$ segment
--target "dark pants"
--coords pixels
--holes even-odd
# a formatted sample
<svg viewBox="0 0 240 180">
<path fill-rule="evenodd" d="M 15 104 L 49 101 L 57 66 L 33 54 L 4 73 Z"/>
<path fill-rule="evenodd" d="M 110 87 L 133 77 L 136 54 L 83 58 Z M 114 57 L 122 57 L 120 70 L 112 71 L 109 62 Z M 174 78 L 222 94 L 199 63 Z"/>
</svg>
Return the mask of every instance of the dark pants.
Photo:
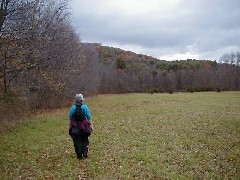
<svg viewBox="0 0 240 180">
<path fill-rule="evenodd" d="M 88 147 L 89 143 L 88 136 L 84 134 L 74 134 L 73 136 L 72 134 L 73 144 L 74 142 L 75 151 L 77 155 L 77 158 L 80 159 L 82 158 L 82 155 L 86 157 L 88 152 Z"/>
</svg>

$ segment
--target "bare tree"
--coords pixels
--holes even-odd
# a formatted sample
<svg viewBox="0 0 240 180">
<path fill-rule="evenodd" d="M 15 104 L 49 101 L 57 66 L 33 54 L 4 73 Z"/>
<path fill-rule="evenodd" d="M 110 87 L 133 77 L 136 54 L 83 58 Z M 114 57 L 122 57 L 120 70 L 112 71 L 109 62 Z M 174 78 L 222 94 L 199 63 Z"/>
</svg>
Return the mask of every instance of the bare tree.
<svg viewBox="0 0 240 180">
<path fill-rule="evenodd" d="M 58 27 L 57 24 L 65 20 L 67 16 L 66 7 L 67 9 L 67 0 L 59 1 L 35 0 L 29 1 L 19 0 L 21 1 L 2 1 L 2 7 L 4 7 L 4 12 L 1 18 L 2 25 L 1 26 L 1 49 L 0 55 L 1 59 L 0 68 L 0 76 L 3 80 L 4 90 L 7 91 L 7 88 L 11 85 L 11 81 L 17 77 L 21 73 L 26 70 L 30 70 L 35 68 L 47 61 L 52 57 L 48 55 L 49 49 L 46 49 L 46 44 L 48 44 L 55 40 L 53 35 L 57 30 Z"/>
<path fill-rule="evenodd" d="M 8 13 L 8 5 L 10 0 L 1 0 L 0 3 L 1 3 L 0 6 L 0 33 L 2 29 L 2 27 L 3 25 L 5 20 Z"/>
</svg>

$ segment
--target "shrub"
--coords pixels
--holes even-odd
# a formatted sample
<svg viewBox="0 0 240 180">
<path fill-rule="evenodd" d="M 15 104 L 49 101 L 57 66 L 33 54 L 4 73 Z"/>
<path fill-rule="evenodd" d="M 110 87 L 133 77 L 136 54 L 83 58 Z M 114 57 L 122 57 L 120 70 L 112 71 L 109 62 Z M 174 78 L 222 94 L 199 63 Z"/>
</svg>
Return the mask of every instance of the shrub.
<svg viewBox="0 0 240 180">
<path fill-rule="evenodd" d="M 217 92 L 221 92 L 221 88 L 219 86 L 216 90 Z"/>
<path fill-rule="evenodd" d="M 172 94 L 174 92 L 171 88 L 171 90 L 166 91 L 170 94 Z"/>
<path fill-rule="evenodd" d="M 211 91 L 215 90 L 211 87 L 189 87 L 187 90 L 187 92 L 192 92 L 190 93 L 197 92 L 202 92 Z"/>
</svg>

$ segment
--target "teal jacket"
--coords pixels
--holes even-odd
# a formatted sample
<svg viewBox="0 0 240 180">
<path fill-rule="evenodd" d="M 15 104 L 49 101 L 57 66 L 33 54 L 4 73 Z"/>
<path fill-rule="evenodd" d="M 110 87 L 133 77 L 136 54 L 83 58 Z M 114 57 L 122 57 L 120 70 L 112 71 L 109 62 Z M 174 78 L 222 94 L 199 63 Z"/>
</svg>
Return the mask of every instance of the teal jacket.
<svg viewBox="0 0 240 180">
<path fill-rule="evenodd" d="M 82 109 L 82 111 L 85 115 L 90 122 L 91 120 L 91 114 L 89 109 L 88 106 L 83 104 L 81 107 Z M 73 114 L 74 114 L 76 109 L 76 105 L 73 105 L 71 108 L 69 115 L 69 119 L 72 120 L 73 120 Z"/>
</svg>

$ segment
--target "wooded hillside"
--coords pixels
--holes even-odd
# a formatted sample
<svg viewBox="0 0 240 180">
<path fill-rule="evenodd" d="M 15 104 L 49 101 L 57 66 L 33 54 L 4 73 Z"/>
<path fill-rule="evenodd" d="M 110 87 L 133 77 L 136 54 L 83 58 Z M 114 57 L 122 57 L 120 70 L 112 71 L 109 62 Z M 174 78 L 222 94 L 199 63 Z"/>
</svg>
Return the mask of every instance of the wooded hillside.
<svg viewBox="0 0 240 180">
<path fill-rule="evenodd" d="M 198 60 L 192 59 L 171 61 L 161 60 L 149 56 L 133 53 L 135 52 L 126 51 L 116 48 L 103 46 L 100 44 L 81 44 L 87 49 L 92 49 L 92 55 L 88 51 L 86 54 L 88 61 L 93 61 L 100 62 L 98 66 L 99 80 L 100 80 L 99 93 L 115 93 L 138 92 L 159 92 L 192 91 L 210 91 L 233 90 L 240 90 L 240 76 L 239 57 L 234 56 L 234 60 L 229 65 L 225 60 L 225 63 L 219 63 L 215 61 L 207 60 Z"/>
</svg>

